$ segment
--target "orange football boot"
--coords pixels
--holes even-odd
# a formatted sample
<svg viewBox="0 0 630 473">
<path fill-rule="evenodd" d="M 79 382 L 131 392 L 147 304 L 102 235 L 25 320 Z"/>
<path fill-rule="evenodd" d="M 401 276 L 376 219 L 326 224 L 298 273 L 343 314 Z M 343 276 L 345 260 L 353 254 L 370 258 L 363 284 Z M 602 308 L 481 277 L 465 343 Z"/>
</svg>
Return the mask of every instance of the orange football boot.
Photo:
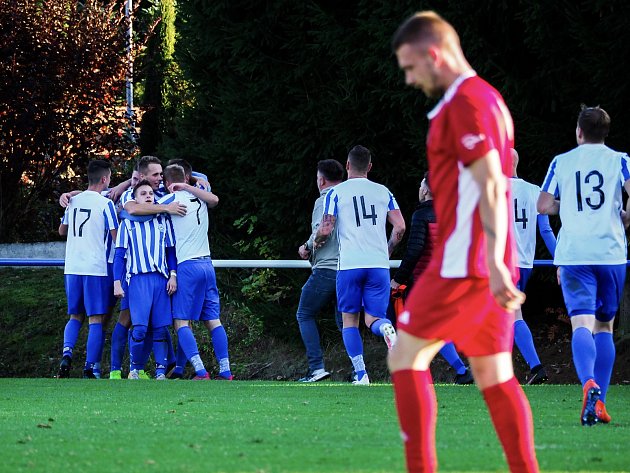
<svg viewBox="0 0 630 473">
<path fill-rule="evenodd" d="M 597 384 L 593 379 L 589 379 L 585 384 L 583 388 L 584 395 L 583 398 L 583 404 L 581 414 L 581 424 L 591 426 L 596 424 L 599 420 L 599 419 L 596 413 L 596 405 L 601 394 L 601 390 Z"/>
<path fill-rule="evenodd" d="M 596 415 L 600 422 L 608 424 L 611 420 L 611 417 L 607 412 L 606 408 L 605 403 L 600 400 L 597 400 L 595 407 Z"/>
</svg>

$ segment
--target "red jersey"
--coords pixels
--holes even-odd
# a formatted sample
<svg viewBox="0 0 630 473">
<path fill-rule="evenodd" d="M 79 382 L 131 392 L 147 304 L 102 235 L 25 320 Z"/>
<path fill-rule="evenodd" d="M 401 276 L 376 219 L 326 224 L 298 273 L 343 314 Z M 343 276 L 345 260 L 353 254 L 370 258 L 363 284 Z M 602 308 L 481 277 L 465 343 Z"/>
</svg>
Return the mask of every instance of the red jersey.
<svg viewBox="0 0 630 473">
<path fill-rule="evenodd" d="M 439 103 L 429 114 L 430 124 L 427 140 L 427 152 L 435 210 L 439 231 L 433 255 L 432 265 L 439 265 L 439 273 L 443 278 L 488 277 L 486 242 L 480 218 L 479 205 L 480 190 L 467 167 L 493 149 L 497 150 L 500 156 L 504 175 L 509 178 L 512 172 L 513 122 L 507 107 L 498 91 L 471 71 L 459 77 L 448 89 Z M 515 274 L 513 241 L 510 215 L 506 219 L 508 235 L 505 257 L 505 262 L 511 272 Z M 511 209 L 506 205 L 508 214 Z"/>
</svg>

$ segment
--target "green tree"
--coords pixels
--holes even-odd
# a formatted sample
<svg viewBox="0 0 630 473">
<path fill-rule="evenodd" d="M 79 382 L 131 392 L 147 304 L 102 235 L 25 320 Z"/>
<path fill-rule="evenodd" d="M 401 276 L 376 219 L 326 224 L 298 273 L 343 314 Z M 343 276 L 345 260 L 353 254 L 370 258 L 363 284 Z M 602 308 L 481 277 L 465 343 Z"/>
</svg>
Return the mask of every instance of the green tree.
<svg viewBox="0 0 630 473">
<path fill-rule="evenodd" d="M 155 154 L 159 146 L 174 134 L 173 122 L 177 115 L 182 99 L 182 94 L 186 94 L 186 85 L 181 76 L 181 72 L 174 58 L 176 39 L 176 31 L 175 27 L 176 11 L 174 0 L 147 0 L 147 7 L 143 9 L 144 16 L 157 23 L 156 32 L 148 42 L 147 49 L 141 60 L 139 79 L 144 83 L 141 101 L 143 112 L 140 146 L 143 154 Z"/>
</svg>

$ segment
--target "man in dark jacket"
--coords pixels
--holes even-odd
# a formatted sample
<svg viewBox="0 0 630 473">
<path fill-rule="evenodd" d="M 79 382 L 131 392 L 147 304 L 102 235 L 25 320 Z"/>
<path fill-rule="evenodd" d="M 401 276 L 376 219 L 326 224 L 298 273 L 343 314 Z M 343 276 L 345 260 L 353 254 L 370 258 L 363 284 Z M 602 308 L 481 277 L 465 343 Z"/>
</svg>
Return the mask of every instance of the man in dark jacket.
<svg viewBox="0 0 630 473">
<path fill-rule="evenodd" d="M 390 283 L 392 289 L 398 289 L 402 285 L 407 285 L 406 295 L 414 283 L 424 271 L 430 262 L 437 233 L 437 227 L 435 214 L 433 206 L 433 197 L 429 185 L 429 173 L 426 172 L 419 188 L 419 202 L 412 216 L 406 251 L 399 267 Z M 440 353 L 456 371 L 454 382 L 458 384 L 471 384 L 473 380 L 472 375 L 459 356 L 452 341 L 444 345 Z"/>
</svg>

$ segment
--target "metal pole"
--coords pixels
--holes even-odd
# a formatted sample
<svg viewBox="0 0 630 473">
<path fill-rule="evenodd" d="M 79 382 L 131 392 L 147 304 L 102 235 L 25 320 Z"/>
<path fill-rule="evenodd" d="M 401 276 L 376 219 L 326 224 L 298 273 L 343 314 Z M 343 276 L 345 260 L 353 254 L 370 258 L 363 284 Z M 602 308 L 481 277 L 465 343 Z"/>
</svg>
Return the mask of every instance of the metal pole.
<svg viewBox="0 0 630 473">
<path fill-rule="evenodd" d="M 130 124 L 131 130 L 135 129 L 133 93 L 133 58 L 132 54 L 133 34 L 133 27 L 131 14 L 133 7 L 133 0 L 127 0 L 125 6 L 125 15 L 127 19 L 128 26 L 127 33 L 127 53 L 128 65 L 126 77 L 126 97 L 127 107 L 126 114 Z"/>
</svg>

